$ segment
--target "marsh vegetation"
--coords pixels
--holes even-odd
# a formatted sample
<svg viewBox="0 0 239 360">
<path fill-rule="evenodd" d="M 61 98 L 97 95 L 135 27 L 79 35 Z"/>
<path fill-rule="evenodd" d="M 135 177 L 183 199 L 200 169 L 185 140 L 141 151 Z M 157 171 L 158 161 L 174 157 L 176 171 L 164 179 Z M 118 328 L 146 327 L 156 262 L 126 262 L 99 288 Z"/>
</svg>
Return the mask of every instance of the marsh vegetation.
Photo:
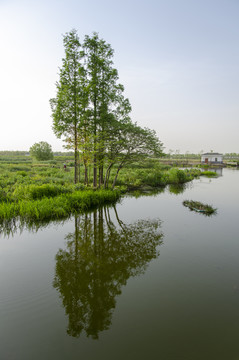
<svg viewBox="0 0 239 360">
<path fill-rule="evenodd" d="M 54 219 L 68 217 L 70 214 L 83 211 L 105 203 L 114 202 L 118 200 L 121 193 L 130 190 L 135 190 L 152 189 L 160 187 L 164 187 L 168 184 L 175 185 L 183 184 L 200 175 L 200 170 L 197 169 L 183 170 L 160 164 L 158 159 L 149 159 L 142 162 L 136 162 L 129 165 L 122 170 L 115 185 L 114 182 L 117 171 L 117 167 L 112 167 L 110 178 L 108 180 L 109 188 L 104 190 L 103 186 L 96 188 L 90 185 L 86 186 L 81 171 L 83 172 L 84 166 L 79 167 L 79 180 L 81 181 L 74 185 L 74 164 L 72 155 L 64 156 L 55 156 L 54 160 L 50 160 L 41 162 L 33 160 L 28 156 L 24 155 L 0 155 L 0 167 L 1 171 L 0 180 L 0 220 L 6 220 L 19 217 L 23 219 L 28 218 L 38 220 Z M 93 180 L 93 172 L 89 171 L 89 178 Z M 114 183 L 114 190 L 112 188 Z"/>
<path fill-rule="evenodd" d="M 213 214 L 216 214 L 217 210 L 216 208 L 215 208 L 211 205 L 202 203 L 202 202 L 191 200 L 185 200 L 184 202 L 183 200 L 183 205 L 193 211 L 195 211 L 206 215 L 209 216 Z"/>
</svg>

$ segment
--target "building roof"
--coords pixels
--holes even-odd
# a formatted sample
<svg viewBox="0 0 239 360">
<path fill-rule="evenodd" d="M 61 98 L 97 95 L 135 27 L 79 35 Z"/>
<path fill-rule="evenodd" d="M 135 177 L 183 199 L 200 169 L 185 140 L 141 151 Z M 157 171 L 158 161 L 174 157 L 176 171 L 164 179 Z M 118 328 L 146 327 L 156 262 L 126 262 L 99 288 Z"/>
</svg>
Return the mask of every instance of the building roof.
<svg viewBox="0 0 239 360">
<path fill-rule="evenodd" d="M 205 153 L 201 155 L 204 156 L 206 155 L 207 156 L 223 156 L 223 154 L 210 152 L 211 153 Z"/>
</svg>

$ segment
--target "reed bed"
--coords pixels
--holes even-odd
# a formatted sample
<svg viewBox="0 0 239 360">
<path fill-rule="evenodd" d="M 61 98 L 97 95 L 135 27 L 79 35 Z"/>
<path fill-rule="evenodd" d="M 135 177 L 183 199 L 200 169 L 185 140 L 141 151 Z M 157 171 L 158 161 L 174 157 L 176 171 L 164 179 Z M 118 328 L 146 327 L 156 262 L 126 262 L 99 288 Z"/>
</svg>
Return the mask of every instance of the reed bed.
<svg viewBox="0 0 239 360">
<path fill-rule="evenodd" d="M 213 171 L 202 171 L 201 174 L 201 176 L 212 177 L 216 177 L 219 175 L 215 172 Z"/>
<path fill-rule="evenodd" d="M 120 191 L 114 190 L 87 190 L 85 191 L 75 191 L 74 193 L 66 194 L 62 194 L 53 198 L 44 198 L 36 200 L 21 200 L 17 202 L 4 202 L 0 204 L 0 220 L 3 221 L 18 218 L 28 220 L 43 221 L 53 219 L 60 219 L 68 217 L 73 213 L 85 211 L 104 204 L 116 202 L 120 197 Z"/>
</svg>

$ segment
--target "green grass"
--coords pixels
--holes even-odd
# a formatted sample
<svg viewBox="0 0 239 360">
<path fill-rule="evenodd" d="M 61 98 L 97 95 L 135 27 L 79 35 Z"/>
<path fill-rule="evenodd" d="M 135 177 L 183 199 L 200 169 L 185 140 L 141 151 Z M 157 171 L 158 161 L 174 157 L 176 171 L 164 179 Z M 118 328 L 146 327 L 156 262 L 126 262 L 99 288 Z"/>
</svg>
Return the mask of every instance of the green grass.
<svg viewBox="0 0 239 360">
<path fill-rule="evenodd" d="M 58 219 L 66 217 L 74 212 L 87 210 L 95 206 L 100 205 L 106 202 L 114 202 L 116 198 L 119 198 L 119 191 L 105 191 L 101 192 L 102 190 L 93 191 L 91 186 L 87 187 L 83 184 L 84 178 L 84 168 L 82 164 L 80 168 L 81 180 L 79 184 L 74 185 L 74 169 L 71 165 L 75 164 L 73 156 L 55 156 L 53 160 L 41 162 L 33 161 L 29 156 L 21 155 L 15 156 L 2 154 L 0 158 L 0 219 L 7 220 L 16 218 L 40 220 Z M 200 175 L 201 171 L 197 169 L 183 170 L 160 163 L 158 159 L 149 159 L 142 162 L 137 162 L 127 165 L 120 171 L 116 186 L 121 191 L 136 189 L 140 190 L 148 188 L 164 188 L 168 183 L 174 192 L 178 192 L 182 190 L 178 186 L 182 185 Z M 109 183 L 110 188 L 117 170 L 117 166 L 113 166 L 111 176 Z M 90 174 L 90 184 L 92 184 L 93 169 L 91 167 Z M 64 163 L 68 164 L 65 171 L 64 168 Z"/>
<path fill-rule="evenodd" d="M 212 177 L 216 177 L 219 175 L 215 172 L 213 171 L 202 171 L 201 174 L 201 176 Z"/>
<path fill-rule="evenodd" d="M 183 205 L 191 210 L 202 213 L 206 215 L 209 215 L 216 214 L 217 209 L 212 207 L 211 205 L 200 203 L 202 202 L 190 200 L 185 200 L 184 202 L 183 200 Z"/>
<path fill-rule="evenodd" d="M 70 194 L 62 194 L 53 198 L 44 198 L 36 200 L 21 200 L 17 202 L 7 203 L 0 203 L 0 219 L 1 221 L 20 218 L 22 220 L 28 220 L 43 221 L 53 219 L 61 219 L 70 216 L 72 213 L 85 211 L 104 204 L 116 202 L 120 196 L 120 191 L 104 190 L 89 190 L 85 191 L 76 191 Z"/>
<path fill-rule="evenodd" d="M 177 168 L 163 169 L 159 166 L 149 170 L 147 169 L 130 169 L 123 169 L 121 174 L 117 183 L 119 185 L 124 185 L 128 187 L 128 189 L 133 189 L 142 187 L 146 186 L 157 187 L 165 186 L 168 184 L 183 184 L 190 181 L 196 177 L 200 176 L 201 171 L 197 169 L 189 169 L 181 170 Z"/>
</svg>

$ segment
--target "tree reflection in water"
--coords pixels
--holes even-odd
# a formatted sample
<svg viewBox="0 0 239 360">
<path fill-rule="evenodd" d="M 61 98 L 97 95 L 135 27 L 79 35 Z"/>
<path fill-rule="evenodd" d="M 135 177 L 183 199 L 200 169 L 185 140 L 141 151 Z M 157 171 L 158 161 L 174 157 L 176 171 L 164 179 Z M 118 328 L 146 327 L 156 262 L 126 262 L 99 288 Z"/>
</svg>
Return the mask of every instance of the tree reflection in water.
<svg viewBox="0 0 239 360">
<path fill-rule="evenodd" d="M 114 206 L 116 222 L 111 221 L 109 208 L 104 207 L 87 214 L 75 216 L 75 232 L 66 235 L 67 248 L 59 250 L 56 256 L 55 278 L 52 285 L 59 291 L 66 313 L 69 318 L 67 333 L 74 337 L 79 337 L 83 329 L 87 336 L 97 339 L 100 331 L 110 328 L 113 311 L 116 305 L 116 296 L 120 294 L 122 286 L 126 284 L 129 278 L 143 273 L 151 260 L 159 256 L 158 245 L 162 244 L 162 233 L 159 232 L 161 224 L 160 220 L 140 220 L 126 225 L 120 219 Z"/>
</svg>

